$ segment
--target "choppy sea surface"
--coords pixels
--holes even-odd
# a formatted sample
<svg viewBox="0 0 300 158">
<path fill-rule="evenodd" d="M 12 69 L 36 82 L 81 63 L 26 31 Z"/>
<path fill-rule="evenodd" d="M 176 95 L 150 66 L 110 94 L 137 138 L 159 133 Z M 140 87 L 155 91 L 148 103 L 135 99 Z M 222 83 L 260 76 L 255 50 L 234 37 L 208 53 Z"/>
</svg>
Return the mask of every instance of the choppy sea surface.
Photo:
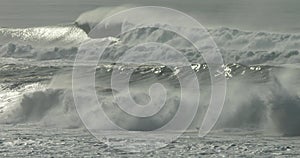
<svg viewBox="0 0 300 158">
<path fill-rule="evenodd" d="M 217 131 L 213 132 L 204 138 L 199 138 L 197 133 L 190 132 L 185 134 L 175 141 L 160 149 L 151 152 L 143 153 L 133 152 L 128 152 L 110 147 L 107 143 L 111 141 L 116 142 L 126 143 L 123 148 L 126 150 L 126 148 L 130 149 L 130 142 L 136 139 L 132 137 L 129 137 L 127 133 L 112 131 L 107 131 L 115 138 L 98 140 L 89 134 L 86 130 L 80 129 L 43 128 L 34 125 L 26 124 L 24 125 L 2 125 L 1 128 L 0 151 L 2 156 L 7 157 L 125 157 L 141 157 L 145 156 L 150 157 L 200 157 L 204 156 L 215 157 L 286 157 L 295 157 L 299 156 L 299 137 L 291 137 L 269 136 L 264 135 L 259 131 L 246 131 L 235 129 L 225 129 L 221 131 Z M 140 137 L 144 136 L 142 132 L 131 132 Z M 165 143 L 157 138 L 156 143 Z M 138 142 L 143 144 L 144 142 Z"/>
</svg>

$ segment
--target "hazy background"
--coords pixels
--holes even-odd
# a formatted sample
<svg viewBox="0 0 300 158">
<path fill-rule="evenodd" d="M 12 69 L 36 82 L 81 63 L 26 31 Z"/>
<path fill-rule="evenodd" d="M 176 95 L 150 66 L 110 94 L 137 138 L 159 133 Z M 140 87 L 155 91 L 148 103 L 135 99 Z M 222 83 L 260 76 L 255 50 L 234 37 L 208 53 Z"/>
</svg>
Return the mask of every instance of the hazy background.
<svg viewBox="0 0 300 158">
<path fill-rule="evenodd" d="M 300 0 L 0 0 L 0 27 L 23 27 L 49 25 L 54 25 L 60 23 L 68 23 L 72 22 L 83 12 L 100 7 L 117 6 L 128 4 L 139 6 L 142 5 L 156 5 L 174 8 L 182 11 L 198 19 L 204 26 L 211 27 L 222 27 L 220 26 L 239 28 L 246 30 L 264 30 L 282 32 L 300 32 Z"/>
</svg>

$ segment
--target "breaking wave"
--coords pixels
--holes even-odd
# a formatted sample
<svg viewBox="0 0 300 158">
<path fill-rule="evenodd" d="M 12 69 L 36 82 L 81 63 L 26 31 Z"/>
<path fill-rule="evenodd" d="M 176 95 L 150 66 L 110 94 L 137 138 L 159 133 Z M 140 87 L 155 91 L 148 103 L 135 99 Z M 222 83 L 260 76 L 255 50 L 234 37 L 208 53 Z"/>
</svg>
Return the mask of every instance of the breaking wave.
<svg viewBox="0 0 300 158">
<path fill-rule="evenodd" d="M 299 85 L 300 73 L 299 68 L 289 68 L 269 66 L 245 66 L 238 64 L 227 64 L 226 70 L 223 74 L 227 77 L 228 83 L 226 100 L 222 114 L 215 128 L 217 129 L 228 128 L 262 129 L 274 133 L 280 133 L 288 136 L 299 135 L 300 127 L 299 121 L 300 103 L 300 92 L 296 85 Z M 133 65 L 118 65 L 101 65 L 97 68 L 96 79 L 96 87 L 98 98 L 103 102 L 102 106 L 111 120 L 122 127 L 129 130 L 152 130 L 165 124 L 176 113 L 180 100 L 180 85 L 176 77 L 175 68 L 177 72 L 185 70 L 177 67 L 172 69 L 157 65 L 146 65 L 137 67 Z M 2 86 L 0 115 L 2 123 L 37 123 L 44 126 L 71 128 L 78 128 L 83 126 L 75 109 L 71 88 L 71 78 L 72 68 L 54 67 L 48 67 L 47 74 L 51 73 L 56 74 L 54 78 L 50 78 L 40 84 L 33 83 L 28 85 L 27 83 L 13 86 Z M 148 86 L 158 82 L 164 85 L 168 91 L 168 96 L 164 109 L 152 117 L 147 119 L 140 119 L 131 116 L 119 109 L 112 95 L 113 91 L 122 98 L 123 92 L 121 91 L 117 92 L 109 86 L 112 67 L 119 70 L 131 68 L 135 70 L 130 84 L 134 85 L 131 89 L 132 98 L 138 103 L 143 105 L 149 102 Z M 207 65 L 191 65 L 197 75 L 202 88 L 201 89 L 200 103 L 198 113 L 190 128 L 192 130 L 197 129 L 202 121 L 203 115 L 207 109 L 210 93 L 210 80 L 207 76 L 209 72 Z M 6 71 L 21 69 L 24 73 L 17 77 L 26 76 L 34 67 L 25 68 L 17 65 L 6 65 Z M 90 109 L 87 107 L 85 115 L 92 117 L 97 114 L 98 109 Z M 42 77 L 46 73 L 42 71 L 37 71 L 33 78 Z M 98 124 L 104 129 L 106 129 L 106 124 L 101 125 L 101 121 L 97 120 Z"/>
<path fill-rule="evenodd" d="M 42 27 L 24 28 L 0 28 L 0 43 L 1 45 L 9 43 L 14 43 L 30 45 L 33 47 L 56 47 L 54 46 L 60 47 L 76 45 L 80 43 L 88 38 L 85 32 L 81 29 L 72 24 L 65 24 L 67 25 L 47 26 Z"/>
</svg>

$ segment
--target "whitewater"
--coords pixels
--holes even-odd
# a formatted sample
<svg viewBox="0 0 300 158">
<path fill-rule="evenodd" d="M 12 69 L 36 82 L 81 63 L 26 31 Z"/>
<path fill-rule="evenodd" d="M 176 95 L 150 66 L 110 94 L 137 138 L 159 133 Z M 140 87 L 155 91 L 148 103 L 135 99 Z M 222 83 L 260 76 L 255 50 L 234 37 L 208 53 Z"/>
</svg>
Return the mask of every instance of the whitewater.
<svg viewBox="0 0 300 158">
<path fill-rule="evenodd" d="M 225 103 L 220 117 L 211 134 L 203 138 L 197 137 L 197 132 L 207 109 L 211 89 L 211 85 L 208 67 L 200 53 L 189 43 L 181 37 L 172 32 L 155 28 L 143 28 L 113 37 L 102 37 L 111 42 L 105 50 L 96 69 L 95 77 L 97 97 L 103 102 L 102 108 L 106 111 L 109 118 L 119 126 L 132 132 L 136 132 L 136 136 L 143 137 L 143 132 L 155 129 L 165 124 L 172 118 L 178 108 L 180 97 L 180 84 L 176 75 L 180 72 L 184 72 L 188 68 L 192 69 L 195 73 L 201 86 L 200 104 L 196 116 L 185 135 L 160 150 L 147 153 L 130 153 L 117 149 L 110 148 L 106 145 L 113 142 L 123 145 L 130 142 L 145 149 L 149 146 L 165 143 L 155 134 L 153 144 L 144 144 L 142 140 L 138 141 L 122 132 L 115 129 L 107 129 L 105 124 L 100 124 L 102 129 L 114 131 L 100 141 L 89 134 L 77 113 L 72 92 L 72 79 L 73 65 L 80 46 L 84 42 L 92 39 L 88 34 L 95 26 L 95 22 L 87 18 L 100 10 L 82 14 L 74 23 L 47 26 L 24 28 L 0 28 L 0 120 L 1 126 L 0 155 L 11 156 L 22 156 L 17 150 L 23 150 L 28 156 L 63 155 L 68 157 L 77 156 L 151 156 L 158 154 L 172 156 L 227 156 L 231 155 L 240 156 L 254 155 L 265 156 L 271 153 L 275 156 L 299 156 L 299 140 L 295 139 L 300 135 L 300 64 L 300 34 L 295 33 L 257 32 L 224 27 L 207 29 L 217 45 L 224 60 L 224 71 L 219 74 L 226 76 L 227 86 Z M 148 103 L 150 99 L 148 93 L 149 86 L 154 83 L 160 83 L 166 87 L 169 95 L 166 99 L 166 106 L 159 113 L 148 119 L 138 119 L 123 112 L 117 106 L 113 98 L 113 92 L 122 98 L 124 93 L 111 87 L 112 69 L 133 71 L 130 81 L 132 99 L 143 106 Z M 126 56 L 131 59 L 131 63 L 124 63 L 117 61 L 128 49 L 132 48 L 138 43 L 151 41 L 173 44 L 185 55 L 191 64 L 183 66 L 177 63 L 155 64 L 140 64 L 141 61 L 155 61 L 162 58 L 174 60 L 170 50 L 166 49 L 154 54 L 151 49 L 146 47 L 142 50 L 134 49 Z M 97 109 L 86 109 L 86 116 L 92 116 L 97 113 Z M 181 28 L 192 32 L 196 28 Z M 114 12 L 125 8 L 116 7 Z M 123 150 L 130 150 L 134 147 L 129 146 Z M 107 12 L 104 8 L 100 11 Z"/>
</svg>

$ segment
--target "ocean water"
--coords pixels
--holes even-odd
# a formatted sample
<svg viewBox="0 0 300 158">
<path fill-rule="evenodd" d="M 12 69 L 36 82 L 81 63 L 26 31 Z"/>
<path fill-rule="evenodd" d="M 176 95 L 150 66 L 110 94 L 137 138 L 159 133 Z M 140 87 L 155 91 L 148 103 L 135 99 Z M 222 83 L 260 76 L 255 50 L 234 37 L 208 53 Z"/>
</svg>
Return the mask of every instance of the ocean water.
<svg viewBox="0 0 300 158">
<path fill-rule="evenodd" d="M 221 114 L 211 133 L 204 137 L 198 137 L 198 131 L 208 108 L 212 87 L 209 66 L 198 51 L 188 41 L 172 32 L 156 28 L 142 28 L 111 37 L 102 37 L 109 43 L 95 69 L 95 90 L 102 107 L 110 120 L 128 132 L 109 127 L 103 120 L 96 120 L 98 129 L 104 137 L 98 139 L 91 135 L 81 118 L 89 118 L 97 115 L 99 110 L 93 107 L 83 106 L 85 114 L 78 114 L 74 101 L 72 79 L 75 57 L 82 51 L 81 44 L 91 39 L 89 32 L 99 20 L 95 16 L 101 19 L 109 12 L 116 12 L 129 6 L 116 7 L 101 8 L 83 13 L 74 20 L 64 21 L 69 23 L 55 25 L 28 27 L 6 27 L 0 29 L 0 123 L 1 128 L 0 151 L 0 156 L 21 157 L 56 157 L 60 156 L 71 157 L 116 157 L 121 156 L 186 157 L 209 156 L 207 157 L 250 156 L 277 157 L 299 156 L 300 116 L 300 94 L 299 85 L 300 73 L 299 69 L 300 55 L 300 34 L 290 25 L 282 25 L 274 28 L 280 32 L 263 31 L 259 29 L 246 31 L 230 27 L 225 23 L 216 27 L 209 27 L 208 32 L 216 43 L 224 61 L 222 68 L 218 75 L 224 76 L 227 82 L 224 106 Z M 182 88 L 178 74 L 183 74 L 183 80 L 191 72 L 195 73 L 200 87 L 200 92 L 198 109 L 185 134 L 171 142 L 166 142 L 163 138 L 180 131 L 175 131 L 145 134 L 145 132 L 157 129 L 173 118 L 179 108 Z M 134 117 L 118 108 L 115 95 L 120 98 L 127 98 L 122 88 L 112 86 L 112 80 L 113 70 L 118 70 L 116 74 L 122 76 L 128 72 L 133 72 L 128 82 L 132 99 L 139 104 L 144 105 L 152 101 L 149 95 L 149 87 L 155 83 L 159 83 L 165 87 L 168 95 L 165 100 L 166 106 L 155 115 L 142 119 Z M 155 46 L 151 47 L 143 46 L 135 48 L 137 44 L 150 41 L 176 45 L 176 49 L 180 50 L 190 63 L 189 65 L 173 62 L 178 60 L 172 53 L 172 49 L 154 50 Z M 161 59 L 169 59 L 164 63 L 144 63 L 144 61 L 156 61 Z M 154 145 L 164 147 L 148 152 L 137 152 L 151 149 Z M 198 32 L 193 28 L 179 27 L 187 32 Z M 1 17 L 0 22 L 4 21 L 11 25 L 17 25 L 18 22 L 9 22 Z M 129 62 L 121 62 L 117 60 L 124 55 Z M 247 2 L 241 1 L 236 8 L 241 8 Z M 297 14 L 291 11 L 290 15 L 297 19 Z M 18 4 L 22 7 L 26 5 L 18 1 L 14 6 Z M 60 18 L 54 18 L 53 22 L 59 22 Z M 194 98 L 182 98 L 186 102 Z M 232 14 L 226 10 L 224 16 Z M 43 20 L 33 24 L 43 24 Z M 11 3 L 5 1 L 6 6 Z M 210 2 L 211 6 L 217 2 Z M 55 4 L 44 4 L 50 6 Z M 84 103 L 90 101 L 86 99 Z"/>
</svg>

